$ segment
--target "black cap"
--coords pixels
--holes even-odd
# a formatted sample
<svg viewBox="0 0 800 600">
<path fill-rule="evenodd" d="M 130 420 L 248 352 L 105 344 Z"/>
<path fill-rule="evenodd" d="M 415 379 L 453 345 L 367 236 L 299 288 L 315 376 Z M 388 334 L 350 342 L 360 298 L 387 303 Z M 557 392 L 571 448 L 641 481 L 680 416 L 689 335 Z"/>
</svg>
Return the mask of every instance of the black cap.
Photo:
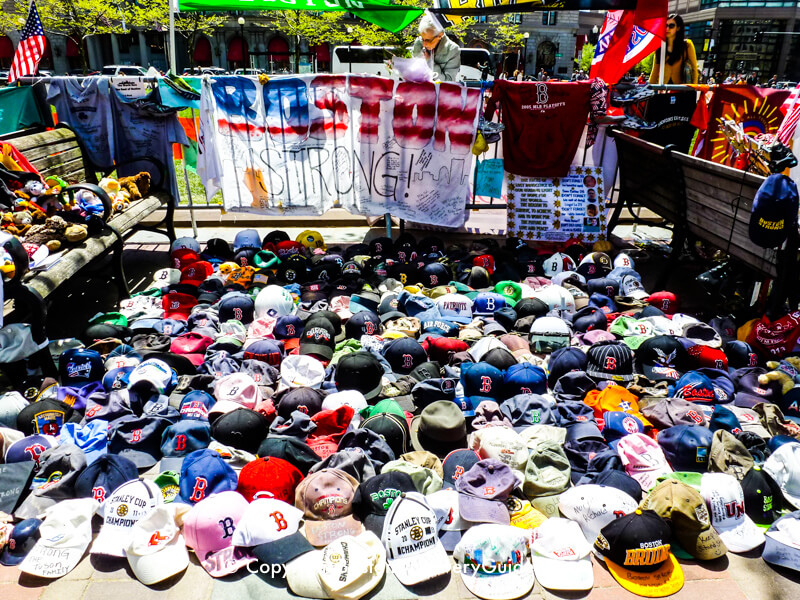
<svg viewBox="0 0 800 600">
<path fill-rule="evenodd" d="M 637 509 L 633 513 L 617 518 L 604 527 L 594 544 L 594 548 L 611 562 L 636 572 L 652 572 L 658 570 L 665 561 L 669 559 L 669 546 L 671 542 L 671 532 L 669 524 L 654 511 Z M 645 549 L 654 556 L 663 556 L 664 560 L 656 562 L 650 561 L 638 561 L 626 560 L 629 551 Z M 664 548 L 663 555 L 658 550 Z"/>
<path fill-rule="evenodd" d="M 728 360 L 728 364 L 729 368 L 735 369 L 760 366 L 761 362 L 758 356 L 747 342 L 737 340 L 733 340 L 724 344 L 724 352 Z"/>
<path fill-rule="evenodd" d="M 784 498 L 780 487 L 770 475 L 760 467 L 756 465 L 747 472 L 741 482 L 742 489 L 744 496 L 745 512 L 757 525 L 771 525 L 779 516 L 784 504 Z"/>
<path fill-rule="evenodd" d="M 523 298 L 515 305 L 514 310 L 517 316 L 517 319 L 520 319 L 531 316 L 537 317 L 544 316 L 550 311 L 548 305 L 538 298 Z"/>
<path fill-rule="evenodd" d="M 454 450 L 445 456 L 442 463 L 443 473 L 443 488 L 448 489 L 455 489 L 455 484 L 457 479 L 466 472 L 470 470 L 475 464 L 481 460 L 479 454 L 474 450 L 461 448 Z"/>
<path fill-rule="evenodd" d="M 416 488 L 410 476 L 401 472 L 391 471 L 386 473 L 378 474 L 361 483 L 355 492 L 352 503 L 354 515 L 363 522 L 366 528 L 380 537 L 382 533 L 385 518 L 392 503 L 404 492 L 416 492 Z"/>
<path fill-rule="evenodd" d="M 380 318 L 376 313 L 366 310 L 360 311 L 353 315 L 347 322 L 345 326 L 345 337 L 349 339 L 360 340 L 362 335 L 379 335 L 382 331 L 382 323 Z"/>
<path fill-rule="evenodd" d="M 397 457 L 409 451 L 410 435 L 408 424 L 406 420 L 394 414 L 388 413 L 378 413 L 364 420 L 361 424 L 361 428 L 375 432 L 383 438 Z"/>
<path fill-rule="evenodd" d="M 452 274 L 449 268 L 443 264 L 438 262 L 434 262 L 424 266 L 419 272 L 419 280 L 426 288 L 432 288 L 448 284 L 452 278 Z"/>
<path fill-rule="evenodd" d="M 310 468 L 320 461 L 320 457 L 306 444 L 297 438 L 290 436 L 279 436 L 269 435 L 261 444 L 258 449 L 257 455 L 259 458 L 268 457 L 280 458 L 287 461 L 298 469 L 302 473 L 304 477 L 308 474 Z"/>
<path fill-rule="evenodd" d="M 588 473 L 581 478 L 577 485 L 591 484 L 600 485 L 615 488 L 631 496 L 638 504 L 642 499 L 643 492 L 640 483 L 624 472 L 617 470 L 609 470 L 596 473 Z"/>
<path fill-rule="evenodd" d="M 505 307 L 493 313 L 494 319 L 508 331 L 512 330 L 519 317 L 513 307 Z"/>
<path fill-rule="evenodd" d="M 617 381 L 628 381 L 633 379 L 634 368 L 633 361 L 633 351 L 622 341 L 602 341 L 591 346 L 586 353 L 588 360 L 586 370 L 587 374 L 596 379 L 607 379 Z"/>
<path fill-rule="evenodd" d="M 516 359 L 506 348 L 494 348 L 488 352 L 481 358 L 481 362 L 485 362 L 503 371 L 518 363 Z"/>
<path fill-rule="evenodd" d="M 334 327 L 329 320 L 315 316 L 306 322 L 303 333 L 300 339 L 299 349 L 301 354 L 318 356 L 326 361 L 330 361 L 334 353 L 336 333 Z"/>
<path fill-rule="evenodd" d="M 338 361 L 334 377 L 336 385 L 339 391 L 346 390 L 356 390 L 362 393 L 368 401 L 378 397 L 382 387 L 382 379 L 384 372 L 383 366 L 377 357 L 365 351 L 343 355 Z"/>
<path fill-rule="evenodd" d="M 384 256 L 382 257 L 390 256 L 393 252 L 394 243 L 391 238 L 385 237 L 378 237 L 369 242 L 369 253 L 373 256 Z"/>
<path fill-rule="evenodd" d="M 205 250 L 202 252 L 201 256 L 206 259 L 211 258 L 219 259 L 225 261 L 232 260 L 234 255 L 233 251 L 230 245 L 226 240 L 219 238 L 213 238 L 208 240 Z"/>
<path fill-rule="evenodd" d="M 383 355 L 389 363 L 394 373 L 402 375 L 409 374 L 414 368 L 427 360 L 428 356 L 424 349 L 417 341 L 410 338 L 400 338 L 389 343 L 383 350 Z"/>
<path fill-rule="evenodd" d="M 277 405 L 277 410 L 278 416 L 287 419 L 291 418 L 292 412 L 297 411 L 303 412 L 311 417 L 322 411 L 322 402 L 326 396 L 325 392 L 319 389 L 304 387 L 289 389 L 275 396 L 273 400 Z"/>
<path fill-rule="evenodd" d="M 408 375 L 419 382 L 434 378 L 440 377 L 441 373 L 441 368 L 438 362 L 434 361 L 425 361 L 414 368 Z"/>
<path fill-rule="evenodd" d="M 50 399 L 44 399 L 30 404 L 21 410 L 17 416 L 17 429 L 27 435 L 40 434 L 58 436 L 64 424 L 72 420 L 75 411 L 64 402 Z"/>
<path fill-rule="evenodd" d="M 212 437 L 219 443 L 252 453 L 256 453 L 261 443 L 265 438 L 268 432 L 268 421 L 263 415 L 255 411 L 243 407 L 234 410 L 221 416 L 214 421 L 211 428 Z"/>
<path fill-rule="evenodd" d="M 253 548 L 253 553 L 260 562 L 267 565 L 285 565 L 300 556 L 309 552 L 314 551 L 314 548 L 299 530 L 293 534 L 265 544 L 258 545 Z M 272 573 L 272 569 L 267 569 L 264 573 Z M 277 579 L 279 574 L 272 578 Z"/>
<path fill-rule="evenodd" d="M 687 371 L 688 354 L 683 345 L 674 337 L 663 335 L 650 338 L 644 341 L 635 352 L 636 360 L 640 370 L 647 378 L 653 381 L 676 381 Z"/>
</svg>

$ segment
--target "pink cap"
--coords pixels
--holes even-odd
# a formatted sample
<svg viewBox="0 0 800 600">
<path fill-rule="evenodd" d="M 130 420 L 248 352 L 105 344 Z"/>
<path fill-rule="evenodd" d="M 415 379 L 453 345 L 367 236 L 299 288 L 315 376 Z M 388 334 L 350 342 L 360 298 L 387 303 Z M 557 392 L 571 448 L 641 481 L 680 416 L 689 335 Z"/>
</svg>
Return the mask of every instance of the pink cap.
<svg viewBox="0 0 800 600">
<path fill-rule="evenodd" d="M 229 401 L 237 403 L 246 408 L 255 409 L 256 405 L 262 400 L 262 396 L 257 384 L 250 375 L 243 373 L 233 373 L 223 377 L 217 381 L 215 388 L 215 396 L 218 401 Z"/>
<path fill-rule="evenodd" d="M 339 295 L 331 298 L 330 303 L 330 310 L 340 315 L 341 317 L 345 315 L 341 313 L 346 313 L 347 317 L 352 316 L 349 310 L 350 298 L 349 296 L 345 296 Z"/>
<path fill-rule="evenodd" d="M 250 341 L 262 339 L 274 339 L 273 331 L 278 320 L 274 317 L 265 316 L 253 321 L 249 326 L 247 332 L 247 340 Z"/>
<path fill-rule="evenodd" d="M 536 290 L 552 285 L 552 282 L 548 279 L 544 277 L 535 276 L 531 276 L 526 278 L 523 282 L 526 285 L 530 287 L 534 290 Z"/>
<path fill-rule="evenodd" d="M 658 477 L 674 471 L 669 465 L 661 448 L 655 440 L 641 433 L 633 433 L 620 439 L 617 446 L 617 451 L 628 475 L 638 481 L 645 492 L 656 485 Z"/>
<path fill-rule="evenodd" d="M 222 577 L 233 573 L 255 560 L 250 554 L 232 545 L 233 534 L 239 521 L 247 508 L 248 503 L 242 495 L 233 491 L 226 491 L 213 495 L 199 502 L 190 509 L 184 519 L 184 534 L 187 546 L 193 549 L 203 568 L 213 577 Z"/>
<path fill-rule="evenodd" d="M 210 337 L 198 333 L 190 332 L 173 339 L 170 346 L 170 351 L 174 353 L 183 355 L 190 354 L 197 354 L 204 355 L 207 349 L 215 341 Z"/>
</svg>

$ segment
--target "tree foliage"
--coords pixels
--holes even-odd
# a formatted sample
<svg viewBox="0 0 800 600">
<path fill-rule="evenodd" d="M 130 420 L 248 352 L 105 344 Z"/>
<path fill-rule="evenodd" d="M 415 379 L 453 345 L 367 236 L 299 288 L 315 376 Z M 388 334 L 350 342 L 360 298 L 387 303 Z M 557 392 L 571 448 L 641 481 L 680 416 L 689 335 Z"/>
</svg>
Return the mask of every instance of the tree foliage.
<svg viewBox="0 0 800 600">
<path fill-rule="evenodd" d="M 577 68 L 584 70 L 584 72 L 588 74 L 591 68 L 592 59 L 593 59 L 595 51 L 595 46 L 591 44 L 587 43 L 583 45 L 579 61 L 579 67 Z"/>
<path fill-rule="evenodd" d="M 655 52 L 649 56 L 636 65 L 631 69 L 632 73 L 637 75 L 642 73 L 648 76 L 652 70 L 653 65 L 655 57 Z"/>
</svg>

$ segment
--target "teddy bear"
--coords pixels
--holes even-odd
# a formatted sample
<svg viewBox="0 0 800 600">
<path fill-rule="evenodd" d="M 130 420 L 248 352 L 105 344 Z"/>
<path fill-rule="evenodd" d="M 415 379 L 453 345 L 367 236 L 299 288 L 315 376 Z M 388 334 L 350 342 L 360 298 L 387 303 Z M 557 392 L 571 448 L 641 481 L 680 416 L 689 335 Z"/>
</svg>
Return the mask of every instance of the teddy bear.
<svg viewBox="0 0 800 600">
<path fill-rule="evenodd" d="M 73 243 L 79 243 L 88 237 L 88 227 L 84 224 L 76 224 L 69 224 L 64 233 L 65 236 L 68 242 Z"/>
<path fill-rule="evenodd" d="M 15 234 L 21 237 L 24 237 L 33 225 L 32 216 L 30 212 L 26 210 L 13 213 L 12 218 L 16 232 Z"/>
<path fill-rule="evenodd" d="M 122 189 L 128 192 L 131 201 L 136 201 L 147 195 L 149 192 L 150 181 L 151 177 L 149 173 L 145 172 L 141 172 L 134 176 L 123 177 L 119 179 L 119 184 Z"/>
<path fill-rule="evenodd" d="M 771 361 L 767 362 L 767 368 L 771 370 L 765 374 L 759 375 L 758 381 L 763 386 L 767 385 L 770 381 L 779 381 L 781 385 L 783 395 L 787 394 L 796 384 L 800 383 L 800 357 L 795 356 L 791 356 L 779 361 Z"/>
<path fill-rule="evenodd" d="M 68 225 L 66 221 L 58 216 L 48 217 L 44 224 L 35 225 L 30 228 L 24 240 L 27 243 L 42 245 L 47 245 L 51 252 L 59 249 L 64 242 L 67 241 L 66 232 Z"/>
</svg>

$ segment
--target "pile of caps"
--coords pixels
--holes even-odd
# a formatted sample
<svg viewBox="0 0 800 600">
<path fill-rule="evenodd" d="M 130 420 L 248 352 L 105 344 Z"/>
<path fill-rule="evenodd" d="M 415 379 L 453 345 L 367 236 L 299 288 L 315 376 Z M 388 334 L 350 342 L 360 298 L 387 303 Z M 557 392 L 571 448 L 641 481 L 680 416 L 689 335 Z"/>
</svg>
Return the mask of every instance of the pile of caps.
<svg viewBox="0 0 800 600">
<path fill-rule="evenodd" d="M 311 230 L 291 241 L 285 233 L 246 230 L 230 244 L 214 238 L 201 249 L 194 239 L 180 239 L 172 246 L 170 267 L 158 270 L 149 289 L 121 302 L 117 312 L 96 316 L 79 338 L 50 342 L 60 380 L 44 379 L 36 389 L 0 395 L 0 511 L 13 515 L 0 530 L 1 563 L 41 577 L 58 578 L 74 568 L 86 552 L 127 560 L 137 579 L 148 585 L 167 580 L 188 568 L 190 548 L 209 575 L 221 578 L 243 569 L 285 577 L 290 591 L 309 598 L 357 599 L 375 589 L 390 572 L 405 586 L 457 575 L 477 597 L 500 600 L 520 597 L 538 583 L 552 590 L 587 590 L 593 586 L 592 554 L 627 589 L 649 598 L 674 594 L 684 583 L 679 559 L 704 561 L 761 548 L 768 562 L 797 570 L 800 559 L 800 442 L 797 358 L 764 364 L 760 346 L 747 343 L 757 325 L 739 328 L 727 317 L 705 323 L 679 311 L 678 297 L 668 292 L 647 293 L 632 259 L 569 244 L 562 253 L 540 254 L 516 240 L 447 247 L 438 238 L 380 238 L 337 252 Z"/>
</svg>

